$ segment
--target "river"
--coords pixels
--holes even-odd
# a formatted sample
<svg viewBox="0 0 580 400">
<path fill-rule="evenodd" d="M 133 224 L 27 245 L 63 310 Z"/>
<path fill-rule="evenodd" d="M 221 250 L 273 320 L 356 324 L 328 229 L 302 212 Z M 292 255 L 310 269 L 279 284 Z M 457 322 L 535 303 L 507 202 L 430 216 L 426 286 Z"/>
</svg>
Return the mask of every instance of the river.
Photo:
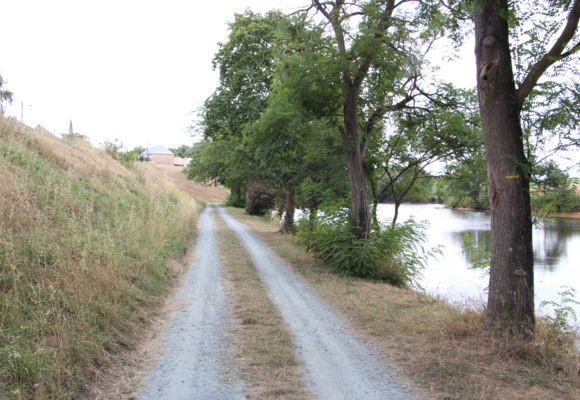
<svg viewBox="0 0 580 400">
<path fill-rule="evenodd" d="M 453 303 L 478 305 L 485 304 L 487 296 L 488 275 L 484 271 L 471 268 L 469 253 L 466 249 L 465 235 L 469 234 L 481 249 L 490 250 L 490 213 L 453 210 L 440 205 L 430 204 L 402 204 L 399 213 L 399 221 L 403 221 L 411 217 L 418 221 L 428 221 L 426 248 L 441 246 L 442 254 L 435 259 L 430 259 L 418 283 L 429 294 L 442 297 Z M 576 300 L 580 301 L 580 219 L 560 218 L 538 223 L 533 230 L 533 238 L 535 273 L 535 303 L 539 315 L 551 313 L 551 305 L 542 305 L 543 301 L 561 303 L 561 296 L 557 293 L 568 287 L 576 290 Z M 394 208 L 393 204 L 380 204 L 378 210 L 378 219 L 385 222 L 392 219 Z M 580 305 L 574 304 L 573 308 L 580 319 Z"/>
</svg>

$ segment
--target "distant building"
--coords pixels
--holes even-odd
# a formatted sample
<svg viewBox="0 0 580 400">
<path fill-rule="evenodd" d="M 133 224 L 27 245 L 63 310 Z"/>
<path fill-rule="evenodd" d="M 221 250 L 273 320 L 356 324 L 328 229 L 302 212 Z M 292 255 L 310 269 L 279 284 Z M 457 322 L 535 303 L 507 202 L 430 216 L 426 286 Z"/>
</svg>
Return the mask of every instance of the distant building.
<svg viewBox="0 0 580 400">
<path fill-rule="evenodd" d="M 176 166 L 187 166 L 191 162 L 191 158 L 189 158 L 175 157 L 174 164 Z"/>
<path fill-rule="evenodd" d="M 70 143 L 81 144 L 85 144 L 90 145 L 89 139 L 87 136 L 79 134 L 80 133 L 75 133 L 73 128 L 72 119 L 69 124 L 69 129 L 68 133 L 62 133 L 61 135 L 62 139 Z"/>
<path fill-rule="evenodd" d="M 153 162 L 157 164 L 174 165 L 175 161 L 175 157 L 173 153 L 165 147 L 161 145 L 157 145 L 146 149 L 141 153 L 140 158 L 143 160 L 148 160 Z"/>
</svg>

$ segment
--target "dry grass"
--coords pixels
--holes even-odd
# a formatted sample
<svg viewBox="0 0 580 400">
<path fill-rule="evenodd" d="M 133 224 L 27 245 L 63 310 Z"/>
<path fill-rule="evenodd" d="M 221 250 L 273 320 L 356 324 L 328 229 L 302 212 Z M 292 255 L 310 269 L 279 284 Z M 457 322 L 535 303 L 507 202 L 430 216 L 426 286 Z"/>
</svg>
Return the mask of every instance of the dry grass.
<svg viewBox="0 0 580 400">
<path fill-rule="evenodd" d="M 165 352 L 165 333 L 170 326 L 173 315 L 186 305 L 180 296 L 185 281 L 179 278 L 180 285 L 174 285 L 168 295 L 164 297 L 161 307 L 151 308 L 146 316 L 147 324 L 140 330 L 138 342 L 132 350 L 121 353 L 107 368 L 101 369 L 93 381 L 76 400 L 136 400 L 146 384 L 146 379 L 150 376 L 159 360 Z M 195 261 L 194 247 L 190 246 L 186 256 L 180 259 L 171 259 L 168 264 L 169 268 L 181 277 Z"/>
<path fill-rule="evenodd" d="M 201 206 L 175 187 L 139 171 L 126 168 L 102 152 L 89 147 L 64 143 L 41 129 L 33 130 L 12 119 L 0 118 L 0 297 L 0 399 L 71 399 L 94 379 L 99 370 L 137 342 L 140 328 L 147 326 L 147 316 L 178 275 L 167 266 L 168 257 L 182 255 L 194 232 L 194 224 Z"/>
<path fill-rule="evenodd" d="M 183 192 L 203 201 L 210 203 L 225 203 L 230 191 L 222 186 L 212 186 L 206 185 L 187 179 L 182 166 L 158 165 L 151 163 L 139 163 L 138 166 L 149 175 L 153 176 L 162 181 L 171 182 Z"/>
<path fill-rule="evenodd" d="M 257 232 L 270 247 L 293 266 L 296 271 L 364 337 L 376 343 L 384 355 L 397 366 L 399 374 L 427 397 L 451 400 L 489 400 L 493 399 L 518 400 L 580 400 L 580 359 L 577 352 L 555 346 L 545 323 L 539 323 L 536 342 L 528 345 L 510 345 L 481 336 L 479 330 L 482 320 L 482 312 L 459 310 L 440 300 L 406 289 L 400 289 L 384 284 L 337 276 L 304 252 L 295 239 L 278 233 L 278 227 L 266 220 L 245 215 L 242 210 L 233 209 L 229 211 Z"/>
<path fill-rule="evenodd" d="M 295 354 L 293 339 L 283 318 L 268 296 L 266 287 L 262 283 L 249 255 L 240 243 L 234 233 L 230 231 L 222 220 L 218 217 L 217 226 L 220 239 L 220 253 L 224 264 L 228 289 L 232 304 L 232 312 L 236 322 L 233 331 L 235 339 L 235 348 L 240 366 L 242 377 L 246 384 L 248 399 L 308 399 L 312 398 L 302 380 Z"/>
</svg>

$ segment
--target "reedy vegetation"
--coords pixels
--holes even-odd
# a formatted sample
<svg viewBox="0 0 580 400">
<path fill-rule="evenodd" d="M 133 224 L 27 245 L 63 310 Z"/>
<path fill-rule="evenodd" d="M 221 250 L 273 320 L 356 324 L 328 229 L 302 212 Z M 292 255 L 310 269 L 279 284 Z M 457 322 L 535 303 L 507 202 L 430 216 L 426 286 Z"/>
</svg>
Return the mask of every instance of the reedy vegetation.
<svg viewBox="0 0 580 400">
<path fill-rule="evenodd" d="M 61 141 L 41 128 L 33 130 L 12 119 L 0 118 L 0 309 L 0 399 L 72 399 L 92 378 L 98 368 L 108 364 L 115 355 L 134 344 L 151 308 L 177 275 L 167 265 L 168 257 L 182 255 L 194 232 L 194 222 L 201 207 L 189 197 L 159 181 L 151 179 L 137 168 L 128 169 L 103 152 L 84 145 L 71 145 Z"/>
</svg>

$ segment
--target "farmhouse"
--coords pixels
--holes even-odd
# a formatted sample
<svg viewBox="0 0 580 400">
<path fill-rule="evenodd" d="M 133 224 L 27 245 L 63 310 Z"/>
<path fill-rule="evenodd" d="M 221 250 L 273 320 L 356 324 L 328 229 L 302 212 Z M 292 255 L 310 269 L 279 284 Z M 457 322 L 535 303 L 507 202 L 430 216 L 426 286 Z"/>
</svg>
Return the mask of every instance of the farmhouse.
<svg viewBox="0 0 580 400">
<path fill-rule="evenodd" d="M 165 147 L 161 145 L 157 145 L 152 147 L 147 148 L 142 152 L 140 156 L 142 160 L 149 160 L 157 164 L 174 165 L 175 157 L 173 153 Z"/>
</svg>

